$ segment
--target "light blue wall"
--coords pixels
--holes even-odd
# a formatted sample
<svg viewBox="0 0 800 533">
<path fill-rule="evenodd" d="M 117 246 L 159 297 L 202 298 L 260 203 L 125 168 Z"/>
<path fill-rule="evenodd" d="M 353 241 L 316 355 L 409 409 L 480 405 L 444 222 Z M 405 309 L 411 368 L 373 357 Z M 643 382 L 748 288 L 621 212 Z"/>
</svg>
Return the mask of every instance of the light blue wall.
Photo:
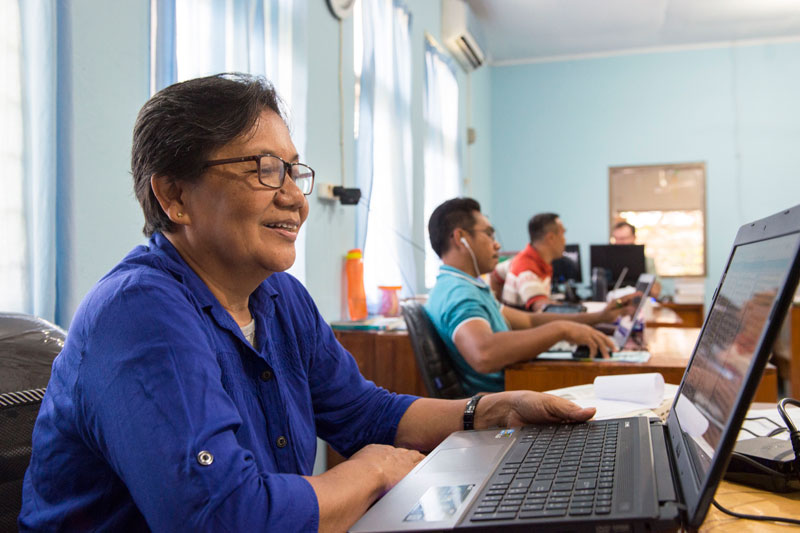
<svg viewBox="0 0 800 533">
<path fill-rule="evenodd" d="M 85 0 L 78 2 L 64 2 L 60 8 L 61 26 L 66 32 L 67 41 L 59 53 L 71 63 L 64 90 L 67 95 L 65 122 L 58 126 L 67 129 L 59 134 L 73 146 L 67 169 L 71 206 L 67 214 L 73 232 L 67 253 L 69 269 L 64 280 L 67 286 L 58 288 L 64 297 L 62 325 L 67 325 L 75 309 L 87 291 L 134 246 L 142 241 L 143 216 L 133 194 L 130 170 L 130 154 L 132 131 L 137 112 L 149 96 L 149 2 L 134 0 L 112 2 Z"/>
<path fill-rule="evenodd" d="M 588 244 L 608 242 L 608 166 L 702 161 L 707 164 L 707 215 L 708 295 L 718 281 L 738 225 L 800 202 L 800 149 L 800 43 L 779 44 L 648 54 L 492 68 L 491 99 L 492 214 L 505 249 L 518 249 L 527 242 L 526 220 L 537 211 L 560 212 L 567 228 L 567 241 L 581 243 L 584 258 L 588 258 Z"/>
</svg>

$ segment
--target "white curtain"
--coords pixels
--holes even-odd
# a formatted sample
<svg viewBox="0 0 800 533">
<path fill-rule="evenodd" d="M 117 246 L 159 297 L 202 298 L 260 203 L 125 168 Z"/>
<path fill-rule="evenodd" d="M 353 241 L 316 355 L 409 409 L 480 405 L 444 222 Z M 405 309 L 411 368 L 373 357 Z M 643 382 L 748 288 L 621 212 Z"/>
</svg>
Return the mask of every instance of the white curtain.
<svg viewBox="0 0 800 533">
<path fill-rule="evenodd" d="M 414 295 L 416 277 L 414 259 L 416 251 L 411 232 L 413 211 L 412 194 L 412 153 L 410 111 L 411 87 L 411 48 L 410 37 L 411 15 L 404 2 L 397 0 L 361 1 L 362 34 L 354 37 L 361 40 L 363 52 L 359 104 L 359 132 L 356 144 L 356 181 L 363 195 L 357 216 L 357 246 L 364 249 L 364 279 L 368 300 L 373 310 L 378 300 L 378 285 L 398 285 L 403 287 L 401 296 Z"/>
<path fill-rule="evenodd" d="M 424 217 L 427 222 L 436 207 L 444 201 L 460 195 L 460 146 L 458 116 L 459 102 L 458 86 L 456 76 L 456 65 L 448 55 L 442 52 L 429 36 L 426 38 L 425 55 L 425 65 L 426 69 L 424 105 L 424 114 L 426 125 L 426 134 L 424 148 Z M 431 288 L 435 283 L 440 261 L 430 246 L 430 241 L 426 222 L 425 229 L 425 283 L 427 288 Z"/>
<path fill-rule="evenodd" d="M 56 123 L 57 48 L 56 7 L 54 0 L 3 1 L 0 8 L 0 57 L 3 80 L 0 99 L 0 121 L 2 128 L 0 159 L 3 171 L 0 175 L 0 250 L 0 310 L 33 314 L 53 321 L 58 319 L 56 286 L 57 270 L 56 199 L 58 182 L 57 178 Z"/>
<path fill-rule="evenodd" d="M 307 78 L 306 45 L 307 9 L 305 0 L 152 0 L 153 23 L 152 28 L 152 69 L 153 89 L 158 90 L 174 82 L 224 72 L 242 72 L 265 77 L 273 83 L 286 106 L 286 117 L 294 142 L 302 161 L 314 167 L 314 161 L 305 161 Z M 305 278 L 305 231 L 301 232 L 296 242 L 297 258 L 294 265 L 289 271 L 302 282 Z"/>
</svg>

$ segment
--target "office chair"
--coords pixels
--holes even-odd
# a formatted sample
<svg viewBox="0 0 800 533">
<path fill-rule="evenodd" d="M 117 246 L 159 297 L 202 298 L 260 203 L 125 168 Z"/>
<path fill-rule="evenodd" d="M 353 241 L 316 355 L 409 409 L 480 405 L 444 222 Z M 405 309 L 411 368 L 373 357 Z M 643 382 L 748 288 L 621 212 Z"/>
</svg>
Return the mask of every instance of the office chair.
<svg viewBox="0 0 800 533">
<path fill-rule="evenodd" d="M 429 396 L 433 398 L 453 399 L 466 397 L 458 374 L 453 365 L 445 345 L 423 307 L 419 302 L 410 301 L 402 303 L 401 308 L 408 330 L 414 354 Z"/>
<path fill-rule="evenodd" d="M 40 318 L 22 314 L 0 313 L 0 531 L 16 531 L 21 504 L 23 478 L 30 460 L 33 428 L 49 377 L 53 360 L 64 345 L 65 333 L 62 329 Z"/>
</svg>

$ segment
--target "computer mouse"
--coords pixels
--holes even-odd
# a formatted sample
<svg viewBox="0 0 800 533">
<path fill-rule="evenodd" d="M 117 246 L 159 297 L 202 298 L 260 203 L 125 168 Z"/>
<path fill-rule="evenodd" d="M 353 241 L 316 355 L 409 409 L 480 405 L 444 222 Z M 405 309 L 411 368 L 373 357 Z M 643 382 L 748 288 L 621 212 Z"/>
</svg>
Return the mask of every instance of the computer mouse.
<svg viewBox="0 0 800 533">
<path fill-rule="evenodd" d="M 575 349 L 572 354 L 574 358 L 590 358 L 590 350 L 589 346 L 585 345 L 578 345 Z"/>
<path fill-rule="evenodd" d="M 574 358 L 578 358 L 583 359 L 590 358 L 590 350 L 589 346 L 585 345 L 578 345 L 572 354 Z M 597 357 L 602 357 L 599 351 L 594 355 Z M 613 355 L 611 351 L 609 351 L 609 355 Z"/>
</svg>

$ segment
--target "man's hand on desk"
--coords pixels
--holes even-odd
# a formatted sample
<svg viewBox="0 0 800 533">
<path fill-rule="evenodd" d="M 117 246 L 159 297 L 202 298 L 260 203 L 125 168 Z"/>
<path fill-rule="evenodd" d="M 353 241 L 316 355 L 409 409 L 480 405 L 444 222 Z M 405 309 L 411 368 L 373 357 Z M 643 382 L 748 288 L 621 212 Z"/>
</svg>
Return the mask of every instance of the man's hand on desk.
<svg viewBox="0 0 800 533">
<path fill-rule="evenodd" d="M 599 355 L 605 358 L 610 358 L 610 351 L 616 350 L 616 348 L 611 338 L 594 328 L 583 324 L 568 322 L 564 322 L 566 336 L 566 340 L 577 345 L 586 345 L 589 349 L 589 357 L 594 357 Z"/>
<path fill-rule="evenodd" d="M 528 424 L 562 422 L 582 422 L 588 420 L 594 416 L 596 410 L 592 408 L 583 408 L 568 400 L 552 395 L 531 391 L 510 391 L 484 396 L 478 405 L 475 415 L 475 429 L 484 429 L 492 427 L 518 427 Z"/>
<path fill-rule="evenodd" d="M 631 315 L 634 313 L 642 294 L 641 292 L 636 292 L 610 301 L 601 313 L 602 318 L 601 322 L 607 322 L 612 323 L 618 318 L 623 315 Z"/>
</svg>

